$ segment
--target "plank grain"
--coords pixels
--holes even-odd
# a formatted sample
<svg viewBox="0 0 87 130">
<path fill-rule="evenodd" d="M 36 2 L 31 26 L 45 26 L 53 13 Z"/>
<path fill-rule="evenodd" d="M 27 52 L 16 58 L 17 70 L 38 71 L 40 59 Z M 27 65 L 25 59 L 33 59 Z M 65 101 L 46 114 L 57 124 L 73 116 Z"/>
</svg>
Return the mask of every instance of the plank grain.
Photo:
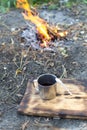
<svg viewBox="0 0 87 130">
<path fill-rule="evenodd" d="M 20 103 L 18 110 L 18 113 L 28 115 L 40 116 L 51 117 L 69 118 L 82 119 L 87 119 L 87 79 L 82 80 L 80 79 L 64 79 L 63 82 L 68 88 L 72 93 L 73 94 L 72 96 L 67 93 L 60 85 L 59 83 L 57 86 L 57 94 L 56 98 L 55 98 L 51 100 L 42 100 L 39 94 L 40 93 L 37 93 L 34 87 L 32 82 L 28 81 L 27 87 L 23 98 L 21 102 Z"/>
</svg>

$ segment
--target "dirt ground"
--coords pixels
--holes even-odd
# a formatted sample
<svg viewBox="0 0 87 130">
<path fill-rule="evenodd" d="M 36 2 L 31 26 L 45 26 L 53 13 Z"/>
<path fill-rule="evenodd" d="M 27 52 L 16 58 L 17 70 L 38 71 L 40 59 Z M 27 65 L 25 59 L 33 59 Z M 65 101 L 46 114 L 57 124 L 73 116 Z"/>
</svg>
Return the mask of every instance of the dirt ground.
<svg viewBox="0 0 87 130">
<path fill-rule="evenodd" d="M 37 10 L 40 12 L 40 16 L 50 23 L 51 24 L 59 25 L 64 27 L 65 28 L 69 31 L 69 33 L 67 37 L 67 40 L 58 41 L 58 46 L 56 46 L 56 51 L 50 50 L 36 49 L 31 46 L 26 44 L 26 40 L 22 38 L 20 38 L 24 28 L 28 27 L 27 26 L 26 22 L 23 17 L 20 10 L 13 10 L 5 14 L 0 13 L 0 130 L 42 130 L 40 129 L 47 130 L 87 130 L 87 121 L 85 120 L 59 119 L 40 117 L 28 116 L 20 115 L 17 113 L 17 109 L 22 98 L 24 94 L 28 80 L 28 79 L 32 79 L 36 78 L 41 74 L 46 73 L 50 73 L 54 74 L 60 78 L 74 78 L 79 79 L 77 78 L 87 79 L 87 6 L 85 5 L 77 5 L 79 6 L 75 6 L 71 9 L 61 8 L 63 9 L 58 8 L 58 10 L 46 10 L 48 9 Z"/>
</svg>

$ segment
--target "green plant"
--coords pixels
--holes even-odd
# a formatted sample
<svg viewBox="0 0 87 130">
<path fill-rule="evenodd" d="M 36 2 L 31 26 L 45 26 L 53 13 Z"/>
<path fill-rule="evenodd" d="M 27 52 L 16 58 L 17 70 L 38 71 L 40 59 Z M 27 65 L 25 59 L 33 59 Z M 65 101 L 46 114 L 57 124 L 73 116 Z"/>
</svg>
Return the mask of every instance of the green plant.
<svg viewBox="0 0 87 130">
<path fill-rule="evenodd" d="M 48 9 L 53 10 L 58 9 L 58 5 L 54 4 L 50 4 L 48 8 Z"/>
<path fill-rule="evenodd" d="M 0 0 L 0 12 L 4 12 L 3 13 L 7 11 L 11 8 L 15 6 L 15 4 L 16 0 Z"/>
<path fill-rule="evenodd" d="M 82 0 L 83 2 L 83 3 L 87 4 L 87 0 Z"/>
<path fill-rule="evenodd" d="M 32 5 L 38 5 L 46 3 L 48 4 L 49 2 L 49 9 L 56 9 L 58 4 L 61 0 L 43 0 L 45 1 L 39 0 L 28 0 L 31 6 Z M 16 1 L 18 0 L 0 0 L 0 12 L 4 12 L 2 13 L 6 12 L 11 8 L 16 6 Z M 65 2 L 65 6 L 67 7 L 71 7 L 73 4 L 77 3 L 82 2 L 86 4 L 87 4 L 87 0 L 67 0 L 69 1 Z"/>
<path fill-rule="evenodd" d="M 82 3 L 87 4 L 87 0 L 68 0 L 68 2 L 66 2 L 66 6 L 69 7 L 71 7 L 74 3 L 74 5 L 80 3 L 81 4 Z"/>
</svg>

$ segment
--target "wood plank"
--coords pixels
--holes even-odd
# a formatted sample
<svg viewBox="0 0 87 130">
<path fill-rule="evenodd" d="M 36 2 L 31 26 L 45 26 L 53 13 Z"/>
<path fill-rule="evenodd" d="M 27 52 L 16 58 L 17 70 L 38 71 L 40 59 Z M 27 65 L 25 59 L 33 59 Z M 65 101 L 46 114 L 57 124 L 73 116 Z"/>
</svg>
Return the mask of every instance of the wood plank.
<svg viewBox="0 0 87 130">
<path fill-rule="evenodd" d="M 87 79 L 82 80 L 70 79 L 69 79 L 62 80 L 68 88 L 72 93 L 73 94 L 72 96 L 67 93 L 60 85 L 59 83 L 57 86 L 57 94 L 56 98 L 55 98 L 51 100 L 42 100 L 38 93 L 36 93 L 36 91 L 32 83 L 33 82 L 28 82 L 26 91 L 22 100 L 19 106 L 18 111 L 19 113 L 29 115 L 41 116 L 50 117 L 54 117 L 69 118 L 86 119 L 87 119 L 87 107 L 86 109 L 87 103 Z"/>
</svg>

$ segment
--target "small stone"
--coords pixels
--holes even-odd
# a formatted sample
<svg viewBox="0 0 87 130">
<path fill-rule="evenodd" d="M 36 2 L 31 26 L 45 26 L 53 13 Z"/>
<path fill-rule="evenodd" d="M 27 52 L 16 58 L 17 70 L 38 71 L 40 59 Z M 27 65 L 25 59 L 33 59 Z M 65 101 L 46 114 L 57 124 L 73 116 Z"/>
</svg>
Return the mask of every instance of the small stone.
<svg viewBox="0 0 87 130">
<path fill-rule="evenodd" d="M 77 40 L 79 38 L 75 36 L 74 38 L 73 36 L 73 40 Z"/>
<path fill-rule="evenodd" d="M 80 34 L 84 34 L 85 32 L 86 31 L 81 31 Z"/>
<path fill-rule="evenodd" d="M 83 39 L 85 40 L 83 41 L 87 43 L 87 39 Z"/>
<path fill-rule="evenodd" d="M 84 38 L 87 38 L 87 35 L 85 35 Z"/>
<path fill-rule="evenodd" d="M 54 62 L 52 62 L 49 64 L 52 68 L 54 66 Z"/>
<path fill-rule="evenodd" d="M 76 22 L 79 22 L 79 19 L 76 19 Z"/>
<path fill-rule="evenodd" d="M 4 67 L 4 70 L 8 69 L 6 68 L 8 67 Z"/>
<path fill-rule="evenodd" d="M 87 43 L 82 43 L 84 44 L 82 45 L 87 47 Z"/>
<path fill-rule="evenodd" d="M 16 32 L 20 31 L 20 28 L 12 27 L 11 30 L 11 32 Z"/>
<path fill-rule="evenodd" d="M 14 32 L 16 29 L 17 28 L 11 28 L 11 32 Z"/>
<path fill-rule="evenodd" d="M 5 42 L 3 42 L 2 44 L 4 47 L 5 43 Z"/>
</svg>

